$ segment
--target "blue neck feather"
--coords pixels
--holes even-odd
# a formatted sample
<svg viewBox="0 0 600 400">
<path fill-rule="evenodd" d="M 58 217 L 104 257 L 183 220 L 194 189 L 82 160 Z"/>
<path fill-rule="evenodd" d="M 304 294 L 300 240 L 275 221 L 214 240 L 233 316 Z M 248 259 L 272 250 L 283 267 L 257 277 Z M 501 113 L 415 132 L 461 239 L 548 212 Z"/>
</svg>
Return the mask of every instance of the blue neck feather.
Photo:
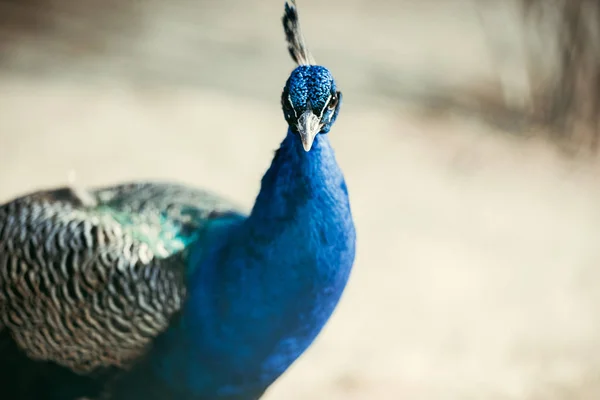
<svg viewBox="0 0 600 400">
<path fill-rule="evenodd" d="M 193 250 L 190 259 L 189 297 L 181 318 L 157 345 L 156 367 L 158 375 L 172 387 L 184 388 L 193 397 L 253 398 L 252 393 L 260 393 L 287 369 L 312 342 L 330 317 L 344 289 L 354 260 L 355 234 L 345 182 L 326 134 L 318 135 L 310 152 L 305 152 L 297 136 L 289 131 L 262 180 L 261 189 L 249 218 L 233 217 L 217 220 Z"/>
</svg>

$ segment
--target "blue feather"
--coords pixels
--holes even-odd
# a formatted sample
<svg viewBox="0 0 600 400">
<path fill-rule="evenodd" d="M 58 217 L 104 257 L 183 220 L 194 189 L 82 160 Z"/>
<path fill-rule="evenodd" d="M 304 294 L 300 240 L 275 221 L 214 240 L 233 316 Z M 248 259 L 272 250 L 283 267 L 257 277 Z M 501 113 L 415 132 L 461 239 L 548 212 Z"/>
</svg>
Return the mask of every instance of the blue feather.
<svg viewBox="0 0 600 400">
<path fill-rule="evenodd" d="M 298 139 L 290 130 L 262 181 L 261 189 L 249 218 L 232 217 L 215 221 L 208 250 L 204 239 L 196 244 L 189 260 L 193 272 L 189 284 L 190 295 L 181 318 L 158 343 L 154 355 L 156 373 L 173 387 L 185 387 L 193 394 L 238 395 L 267 387 L 291 365 L 310 345 L 329 318 L 338 302 L 348 279 L 355 253 L 355 234 L 345 182 L 326 135 L 319 136 L 310 152 L 305 153 Z"/>
</svg>

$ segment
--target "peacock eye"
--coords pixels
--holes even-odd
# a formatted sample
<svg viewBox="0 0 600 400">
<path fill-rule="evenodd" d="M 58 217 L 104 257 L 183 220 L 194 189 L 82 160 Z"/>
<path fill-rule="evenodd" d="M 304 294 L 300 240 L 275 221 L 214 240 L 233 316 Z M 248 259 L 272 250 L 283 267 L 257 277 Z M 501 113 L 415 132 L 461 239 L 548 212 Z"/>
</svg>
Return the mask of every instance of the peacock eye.
<svg viewBox="0 0 600 400">
<path fill-rule="evenodd" d="M 328 108 L 331 110 L 335 109 L 337 105 L 338 101 L 338 97 L 337 93 L 332 95 L 328 104 Z"/>
</svg>

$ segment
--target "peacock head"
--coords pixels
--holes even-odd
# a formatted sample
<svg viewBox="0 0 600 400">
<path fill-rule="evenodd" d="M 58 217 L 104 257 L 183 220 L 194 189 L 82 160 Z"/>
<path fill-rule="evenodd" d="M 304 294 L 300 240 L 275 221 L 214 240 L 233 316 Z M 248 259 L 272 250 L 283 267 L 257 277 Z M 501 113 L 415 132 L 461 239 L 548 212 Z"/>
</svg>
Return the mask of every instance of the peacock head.
<svg viewBox="0 0 600 400">
<path fill-rule="evenodd" d="M 308 152 L 311 148 L 316 135 L 328 133 L 337 117 L 340 108 L 342 97 L 341 92 L 337 90 L 334 78 L 327 68 L 316 65 L 306 46 L 299 24 L 297 8 L 294 0 L 288 0 L 285 5 L 285 10 L 283 18 L 283 24 L 289 51 L 292 58 L 299 66 L 290 74 L 282 93 L 281 103 L 285 118 L 292 132 L 298 135 L 303 144 L 304 150 Z"/>
</svg>

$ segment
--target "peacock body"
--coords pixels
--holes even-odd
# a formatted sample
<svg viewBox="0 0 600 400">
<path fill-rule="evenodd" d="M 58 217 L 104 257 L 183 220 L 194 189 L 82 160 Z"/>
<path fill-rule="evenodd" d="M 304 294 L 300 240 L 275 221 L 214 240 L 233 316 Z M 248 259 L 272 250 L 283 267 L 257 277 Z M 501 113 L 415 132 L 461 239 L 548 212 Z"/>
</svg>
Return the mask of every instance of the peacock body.
<svg viewBox="0 0 600 400">
<path fill-rule="evenodd" d="M 66 188 L 33 193 L 0 206 L 0 385 L 3 399 L 70 400 L 80 399 L 127 400 L 257 399 L 312 343 L 335 309 L 349 277 L 355 254 L 355 234 L 346 185 L 327 135 L 338 114 L 342 98 L 328 69 L 314 64 L 300 32 L 295 4 L 287 2 L 283 20 L 290 53 L 299 66 L 291 73 L 282 94 L 282 107 L 289 129 L 263 179 L 251 214 L 245 215 L 232 204 L 205 191 L 170 183 L 135 183 L 89 190 Z"/>
</svg>

